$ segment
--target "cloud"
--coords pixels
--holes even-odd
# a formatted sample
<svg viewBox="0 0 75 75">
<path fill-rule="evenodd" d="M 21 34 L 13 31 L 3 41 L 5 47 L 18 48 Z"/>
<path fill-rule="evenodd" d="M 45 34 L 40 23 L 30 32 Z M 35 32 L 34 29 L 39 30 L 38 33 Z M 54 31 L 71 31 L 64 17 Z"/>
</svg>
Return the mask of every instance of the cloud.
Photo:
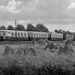
<svg viewBox="0 0 75 75">
<path fill-rule="evenodd" d="M 21 12 L 22 11 L 18 9 L 17 11 L 17 7 L 21 4 L 21 1 L 16 2 L 15 0 L 10 0 L 12 1 L 9 1 L 7 6 L 2 5 L 0 6 L 0 10 L 4 11 L 4 12 L 17 13 Z"/>
<path fill-rule="evenodd" d="M 71 8 L 69 9 L 74 8 L 75 8 L 75 2 L 71 2 L 68 8 Z"/>
<path fill-rule="evenodd" d="M 24 1 L 22 9 L 23 12 L 27 14 L 27 13 L 31 13 L 32 12 L 36 9 L 37 5 L 40 1 L 41 0 L 31 0 L 27 2 Z"/>
<path fill-rule="evenodd" d="M 68 24 L 75 23 L 74 18 L 75 20 L 74 12 L 75 14 L 74 9 L 69 9 L 68 7 L 72 5 L 70 4 L 74 1 L 68 0 L 9 0 L 8 4 L 6 5 L 1 5 L 0 10 L 1 8 L 0 15 L 0 19 L 5 20 L 16 20 L 14 19 L 21 20 L 28 20 L 33 23 L 36 23 L 41 22 L 45 24 L 50 24 L 48 23 L 52 24 L 54 23 L 55 24 Z M 16 13 L 18 14 L 15 14 Z"/>
</svg>

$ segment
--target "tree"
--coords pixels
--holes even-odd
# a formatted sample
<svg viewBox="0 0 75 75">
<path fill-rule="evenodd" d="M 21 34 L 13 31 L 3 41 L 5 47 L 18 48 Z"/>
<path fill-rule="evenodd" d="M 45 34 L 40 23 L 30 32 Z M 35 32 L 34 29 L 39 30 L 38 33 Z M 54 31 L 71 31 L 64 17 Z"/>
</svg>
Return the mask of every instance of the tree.
<svg viewBox="0 0 75 75">
<path fill-rule="evenodd" d="M 63 32 L 67 34 L 72 34 L 72 32 L 68 31 Z"/>
<path fill-rule="evenodd" d="M 16 30 L 25 31 L 25 27 L 21 24 L 17 24 L 16 29 Z"/>
<path fill-rule="evenodd" d="M 6 30 L 6 27 L 2 25 L 1 27 L 0 25 L 0 30 Z"/>
<path fill-rule="evenodd" d="M 59 33 L 59 30 L 55 30 L 54 32 Z"/>
<path fill-rule="evenodd" d="M 35 27 L 30 23 L 28 24 L 27 25 L 27 31 L 37 31 L 37 28 Z"/>
<path fill-rule="evenodd" d="M 49 32 L 48 28 L 42 24 L 40 23 L 39 22 L 36 26 L 37 30 L 43 32 Z"/>
<path fill-rule="evenodd" d="M 15 28 L 11 25 L 10 24 L 7 28 L 7 30 L 15 30 Z"/>
<path fill-rule="evenodd" d="M 58 33 L 64 33 L 65 31 L 61 29 L 57 30 L 56 28 L 55 32 Z"/>
</svg>

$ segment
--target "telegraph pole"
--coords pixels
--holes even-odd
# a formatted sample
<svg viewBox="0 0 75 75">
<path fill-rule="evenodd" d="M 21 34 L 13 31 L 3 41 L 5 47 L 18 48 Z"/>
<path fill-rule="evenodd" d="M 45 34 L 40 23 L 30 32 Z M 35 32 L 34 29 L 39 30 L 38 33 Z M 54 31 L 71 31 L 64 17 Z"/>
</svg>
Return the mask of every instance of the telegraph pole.
<svg viewBox="0 0 75 75">
<path fill-rule="evenodd" d="M 15 20 L 15 37 L 17 37 L 17 28 L 16 30 L 17 24 L 17 20 Z"/>
<path fill-rule="evenodd" d="M 16 30 L 17 21 L 15 19 L 15 28 Z"/>
</svg>

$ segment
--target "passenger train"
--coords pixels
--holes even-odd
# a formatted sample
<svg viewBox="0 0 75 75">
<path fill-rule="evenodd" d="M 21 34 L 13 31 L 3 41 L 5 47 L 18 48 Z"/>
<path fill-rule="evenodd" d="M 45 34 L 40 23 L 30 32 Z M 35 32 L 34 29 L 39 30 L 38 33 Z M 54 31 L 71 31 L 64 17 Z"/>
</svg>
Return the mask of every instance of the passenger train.
<svg viewBox="0 0 75 75">
<path fill-rule="evenodd" d="M 71 34 L 55 33 L 56 32 L 43 32 L 29 31 L 25 31 L 11 30 L 0 30 L 0 41 L 27 41 L 25 40 L 30 41 L 34 39 L 36 40 L 41 39 L 46 39 L 54 41 L 62 41 L 68 39 L 70 39 L 75 40 L 75 35 Z"/>
</svg>

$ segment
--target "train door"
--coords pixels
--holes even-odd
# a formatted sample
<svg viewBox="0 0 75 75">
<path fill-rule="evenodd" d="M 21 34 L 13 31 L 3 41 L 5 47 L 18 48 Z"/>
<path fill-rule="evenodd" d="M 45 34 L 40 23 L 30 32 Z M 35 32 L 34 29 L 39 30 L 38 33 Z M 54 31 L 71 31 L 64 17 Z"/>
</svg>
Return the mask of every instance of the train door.
<svg viewBox="0 0 75 75">
<path fill-rule="evenodd" d="M 2 41 L 3 33 L 4 32 L 0 31 L 0 41 Z"/>
<path fill-rule="evenodd" d="M 1 31 L 3 32 L 0 32 L 0 41 L 3 41 L 5 38 L 5 32 Z"/>
<path fill-rule="evenodd" d="M 3 40 L 5 40 L 5 32 L 3 32 Z"/>
<path fill-rule="evenodd" d="M 33 40 L 33 33 L 29 32 L 28 35 L 28 39 L 29 41 Z"/>
<path fill-rule="evenodd" d="M 30 33 L 28 33 L 28 41 L 30 41 Z"/>
<path fill-rule="evenodd" d="M 51 34 L 48 34 L 48 40 L 51 40 Z"/>
<path fill-rule="evenodd" d="M 63 33 L 63 40 L 66 40 L 66 34 Z"/>
<path fill-rule="evenodd" d="M 73 41 L 75 41 L 75 35 L 73 35 Z"/>
</svg>

